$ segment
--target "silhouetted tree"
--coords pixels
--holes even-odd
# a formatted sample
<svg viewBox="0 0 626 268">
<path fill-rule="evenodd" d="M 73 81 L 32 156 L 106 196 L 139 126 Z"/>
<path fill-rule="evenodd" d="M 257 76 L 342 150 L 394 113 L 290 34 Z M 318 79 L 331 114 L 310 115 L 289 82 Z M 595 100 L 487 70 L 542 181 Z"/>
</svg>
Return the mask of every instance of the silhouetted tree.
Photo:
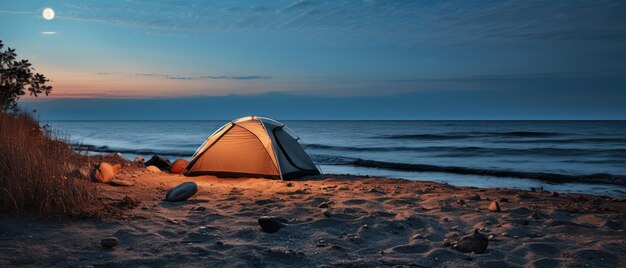
<svg viewBox="0 0 626 268">
<path fill-rule="evenodd" d="M 17 100 L 27 91 L 36 97 L 43 92 L 47 96 L 52 90 L 52 86 L 46 86 L 45 83 L 49 81 L 43 74 L 33 73 L 34 70 L 28 60 L 16 60 L 16 56 L 15 49 L 8 48 L 4 51 L 1 50 L 4 46 L 0 39 L 0 111 L 18 111 Z"/>
</svg>

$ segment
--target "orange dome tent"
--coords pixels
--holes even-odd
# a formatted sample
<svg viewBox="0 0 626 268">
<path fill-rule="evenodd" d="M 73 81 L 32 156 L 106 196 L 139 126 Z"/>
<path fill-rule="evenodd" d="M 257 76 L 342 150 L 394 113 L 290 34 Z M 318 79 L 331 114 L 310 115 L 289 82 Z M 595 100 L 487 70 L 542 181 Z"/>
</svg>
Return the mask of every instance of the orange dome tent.
<svg viewBox="0 0 626 268">
<path fill-rule="evenodd" d="M 320 171 L 297 141 L 298 137 L 282 123 L 268 118 L 253 116 L 248 116 L 233 121 L 223 126 L 210 136 L 199 148 L 181 174 L 188 176 L 205 175 L 214 175 L 220 177 L 263 177 L 277 179 L 293 179 L 308 175 L 319 175 Z"/>
</svg>

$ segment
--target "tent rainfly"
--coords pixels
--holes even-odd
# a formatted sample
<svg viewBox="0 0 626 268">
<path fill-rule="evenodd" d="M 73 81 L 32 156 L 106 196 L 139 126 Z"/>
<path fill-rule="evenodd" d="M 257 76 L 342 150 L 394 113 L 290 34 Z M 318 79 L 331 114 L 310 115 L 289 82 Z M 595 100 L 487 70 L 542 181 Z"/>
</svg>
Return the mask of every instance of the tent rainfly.
<svg viewBox="0 0 626 268">
<path fill-rule="evenodd" d="M 210 136 L 198 149 L 181 174 L 188 176 L 211 175 L 222 177 L 260 177 L 276 179 L 293 179 L 309 175 L 317 175 L 321 172 L 296 140 L 300 139 L 288 128 L 283 124 L 272 119 L 254 116 L 248 116 L 233 121 L 223 126 Z"/>
</svg>

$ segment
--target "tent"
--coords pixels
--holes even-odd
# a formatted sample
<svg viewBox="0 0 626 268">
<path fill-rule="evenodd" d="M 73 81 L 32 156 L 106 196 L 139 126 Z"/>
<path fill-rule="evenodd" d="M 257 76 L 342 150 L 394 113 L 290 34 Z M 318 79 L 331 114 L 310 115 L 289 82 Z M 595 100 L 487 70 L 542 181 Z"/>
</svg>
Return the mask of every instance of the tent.
<svg viewBox="0 0 626 268">
<path fill-rule="evenodd" d="M 214 175 L 220 177 L 261 177 L 277 179 L 293 179 L 308 175 L 316 175 L 321 174 L 318 168 L 303 149 L 298 142 L 298 137 L 282 123 L 268 118 L 253 116 L 248 116 L 233 121 L 223 126 L 210 136 L 199 148 L 181 174 L 188 176 L 205 175 Z"/>
</svg>

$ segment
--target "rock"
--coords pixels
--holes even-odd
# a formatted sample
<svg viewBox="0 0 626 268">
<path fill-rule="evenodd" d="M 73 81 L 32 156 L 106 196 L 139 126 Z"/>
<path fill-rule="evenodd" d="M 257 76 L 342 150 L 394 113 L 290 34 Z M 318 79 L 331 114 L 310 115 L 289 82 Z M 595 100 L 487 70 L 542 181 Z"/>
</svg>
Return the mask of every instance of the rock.
<svg viewBox="0 0 626 268">
<path fill-rule="evenodd" d="M 77 168 L 70 172 L 69 176 L 74 178 L 83 179 L 89 179 L 92 168 L 93 167 L 84 166 L 83 167 Z"/>
<path fill-rule="evenodd" d="M 182 158 L 177 158 L 172 164 L 170 168 L 170 172 L 176 174 L 181 174 L 185 167 L 187 166 L 188 162 L 188 161 Z"/>
<path fill-rule="evenodd" d="M 115 176 L 119 171 L 121 169 L 121 165 L 119 164 L 112 165 L 106 162 L 101 162 L 96 168 L 93 172 L 93 177 L 92 175 L 93 180 L 97 182 L 106 183 L 115 177 Z"/>
<path fill-rule="evenodd" d="M 412 236 L 411 239 L 412 240 L 416 240 L 425 239 L 428 237 L 423 235 L 423 234 L 416 234 Z"/>
<path fill-rule="evenodd" d="M 185 182 L 181 184 L 168 191 L 166 195 L 166 200 L 172 202 L 182 201 L 186 200 L 196 194 L 198 189 L 196 183 L 192 182 Z"/>
<path fill-rule="evenodd" d="M 162 171 L 169 171 L 171 166 L 169 159 L 160 157 L 158 155 L 154 155 L 151 159 L 145 162 L 145 165 L 148 166 L 155 166 L 161 170 Z"/>
<path fill-rule="evenodd" d="M 107 237 L 103 239 L 102 239 L 100 243 L 100 246 L 104 248 L 111 248 L 117 246 L 119 243 L 118 239 L 114 237 Z"/>
<path fill-rule="evenodd" d="M 120 179 L 114 178 L 115 179 L 111 179 L 108 183 L 111 185 L 116 186 L 122 186 L 126 187 L 133 186 L 135 183 L 131 181 L 125 181 Z"/>
<path fill-rule="evenodd" d="M 455 202 L 459 205 L 465 205 L 466 204 L 464 200 L 463 199 L 459 199 Z"/>
<path fill-rule="evenodd" d="M 378 188 L 372 188 L 367 191 L 371 193 L 383 194 L 385 193 L 384 191 Z"/>
<path fill-rule="evenodd" d="M 162 170 L 158 168 L 158 167 L 150 165 L 151 166 L 147 166 L 146 169 L 148 171 L 154 173 L 160 173 L 161 171 Z"/>
<path fill-rule="evenodd" d="M 480 254 L 485 253 L 489 242 L 487 238 L 483 235 L 479 233 L 478 229 L 476 229 L 472 235 L 468 235 L 463 237 L 459 240 L 454 248 L 459 251 L 465 253 L 469 253 L 474 252 L 472 253 Z"/>
<path fill-rule="evenodd" d="M 451 243 L 449 239 L 444 239 L 443 242 L 442 246 L 445 247 L 450 247 L 451 245 Z"/>
<path fill-rule="evenodd" d="M 555 192 L 551 192 L 551 197 L 559 197 L 559 193 Z"/>
<path fill-rule="evenodd" d="M 499 205 L 497 201 L 493 201 L 489 206 L 489 208 L 488 206 L 489 211 L 494 212 L 501 212 L 500 206 Z"/>
<path fill-rule="evenodd" d="M 499 200 L 499 202 L 505 203 L 509 202 L 508 198 L 500 197 Z"/>
<path fill-rule="evenodd" d="M 448 222 L 450 220 L 446 217 L 444 217 L 443 220 L 444 222 Z"/>
<path fill-rule="evenodd" d="M 618 221 L 612 220 L 607 220 L 609 221 L 605 222 L 604 226 L 611 229 L 618 230 L 623 229 L 623 224 Z"/>
<path fill-rule="evenodd" d="M 268 233 L 274 233 L 278 231 L 280 229 L 285 226 L 281 221 L 280 219 L 276 217 L 267 216 L 263 216 L 259 218 L 258 217 L 258 222 L 262 230 Z"/>
<path fill-rule="evenodd" d="M 477 194 L 471 194 L 465 198 L 468 200 L 477 201 L 479 201 L 481 200 L 481 197 Z"/>
<path fill-rule="evenodd" d="M 328 202 L 324 202 L 322 203 L 317 207 L 322 208 L 328 208 L 330 206 Z"/>
<path fill-rule="evenodd" d="M 140 164 L 144 164 L 145 163 L 145 159 L 142 157 L 136 157 L 133 162 L 134 163 Z"/>
<path fill-rule="evenodd" d="M 329 218 L 332 217 L 332 212 L 330 210 L 326 209 L 324 211 L 323 209 L 323 214 L 324 216 Z"/>
</svg>

